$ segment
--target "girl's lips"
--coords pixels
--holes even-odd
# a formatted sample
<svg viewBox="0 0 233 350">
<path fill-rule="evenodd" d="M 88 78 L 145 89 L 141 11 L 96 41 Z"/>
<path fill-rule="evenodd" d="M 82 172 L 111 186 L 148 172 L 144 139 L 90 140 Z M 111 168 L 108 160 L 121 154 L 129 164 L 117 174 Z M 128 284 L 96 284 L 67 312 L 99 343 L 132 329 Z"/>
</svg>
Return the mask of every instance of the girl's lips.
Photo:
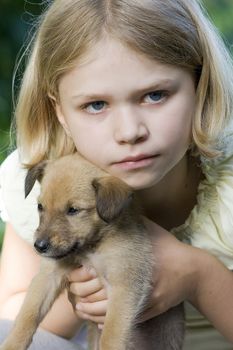
<svg viewBox="0 0 233 350">
<path fill-rule="evenodd" d="M 141 156 L 133 157 L 128 157 L 119 162 L 114 163 L 113 166 L 116 167 L 126 170 L 136 169 L 146 167 L 151 165 L 156 157 L 158 157 L 158 155 L 151 155 L 153 156 L 145 155 L 139 155 Z"/>
</svg>

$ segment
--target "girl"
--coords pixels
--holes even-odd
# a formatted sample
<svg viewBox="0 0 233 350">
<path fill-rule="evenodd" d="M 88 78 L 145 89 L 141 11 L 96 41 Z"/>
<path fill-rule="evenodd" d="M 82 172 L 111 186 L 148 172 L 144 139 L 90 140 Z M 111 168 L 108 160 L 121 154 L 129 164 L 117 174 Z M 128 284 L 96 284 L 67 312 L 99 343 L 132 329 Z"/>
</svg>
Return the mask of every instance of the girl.
<svg viewBox="0 0 233 350">
<path fill-rule="evenodd" d="M 149 305 L 141 321 L 146 320 L 185 300 L 191 303 L 186 305 L 187 333 L 185 349 L 231 349 L 233 340 L 233 274 L 233 212 L 232 208 L 233 188 L 233 154 L 232 145 L 233 85 L 231 60 L 221 40 L 196 0 L 95 0 L 54 0 L 43 14 L 33 42 L 16 109 L 17 141 L 18 150 L 9 156 L 2 166 L 1 183 L 3 210 L 2 214 L 7 222 L 1 261 L 0 316 L 2 338 L 19 310 L 30 282 L 38 270 L 39 260 L 31 245 L 34 231 L 38 223 L 36 201 L 39 190 L 38 185 L 25 201 L 23 191 L 26 170 L 43 159 L 55 158 L 76 151 L 98 166 L 121 179 L 138 191 L 146 214 L 145 221 L 155 249 L 157 265 L 153 280 L 154 288 Z M 94 271 L 87 271 L 84 266 L 70 274 L 70 290 L 77 298 L 77 312 L 73 312 L 66 295 L 61 296 L 43 322 L 35 338 L 35 349 L 74 349 L 74 343 L 68 340 L 76 333 L 83 320 L 90 319 L 103 328 L 108 301 L 107 292 L 100 283 Z"/>
</svg>

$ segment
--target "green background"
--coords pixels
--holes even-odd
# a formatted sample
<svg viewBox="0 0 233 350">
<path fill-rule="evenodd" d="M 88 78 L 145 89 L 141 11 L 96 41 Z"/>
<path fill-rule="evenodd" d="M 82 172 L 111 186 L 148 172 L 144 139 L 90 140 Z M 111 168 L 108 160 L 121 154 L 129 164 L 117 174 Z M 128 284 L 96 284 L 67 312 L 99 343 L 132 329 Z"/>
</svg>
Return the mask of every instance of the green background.
<svg viewBox="0 0 233 350">
<path fill-rule="evenodd" d="M 15 63 L 23 49 L 23 45 L 33 31 L 33 26 L 37 19 L 37 15 L 42 11 L 43 1 L 30 0 L 0 0 L 0 164 L 9 152 L 10 146 L 9 130 L 11 119 L 13 114 L 12 89 L 12 80 Z M 232 53 L 233 51 L 233 0 L 203 0 L 209 14 L 213 21 L 222 33 L 223 37 Z M 4 228 L 4 224 L 0 221 L 0 248 Z"/>
</svg>

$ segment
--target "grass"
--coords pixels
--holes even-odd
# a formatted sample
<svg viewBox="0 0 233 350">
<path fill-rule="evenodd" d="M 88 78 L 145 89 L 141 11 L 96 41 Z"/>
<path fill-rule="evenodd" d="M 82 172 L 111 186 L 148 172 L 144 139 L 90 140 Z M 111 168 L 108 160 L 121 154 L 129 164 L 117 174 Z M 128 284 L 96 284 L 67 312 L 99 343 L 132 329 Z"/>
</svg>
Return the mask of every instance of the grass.
<svg viewBox="0 0 233 350">
<path fill-rule="evenodd" d="M 5 224 L 0 220 L 0 252 L 1 250 L 3 238 L 3 236 Z"/>
</svg>

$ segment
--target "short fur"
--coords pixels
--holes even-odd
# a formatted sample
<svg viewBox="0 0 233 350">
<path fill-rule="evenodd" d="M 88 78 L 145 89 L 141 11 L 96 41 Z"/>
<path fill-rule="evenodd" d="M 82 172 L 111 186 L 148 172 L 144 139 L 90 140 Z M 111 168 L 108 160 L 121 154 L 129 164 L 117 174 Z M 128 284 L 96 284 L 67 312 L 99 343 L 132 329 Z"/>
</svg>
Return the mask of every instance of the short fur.
<svg viewBox="0 0 233 350">
<path fill-rule="evenodd" d="M 12 331 L 0 350 L 24 350 L 29 347 L 36 329 L 47 313 L 60 293 L 68 286 L 67 274 L 74 269 L 82 264 L 94 267 L 98 275 L 107 285 L 109 304 L 103 331 L 101 336 L 95 324 L 90 322 L 89 350 L 153 350 L 181 350 L 183 341 L 184 331 L 183 311 L 182 306 L 175 307 L 167 312 L 142 324 L 137 323 L 137 319 L 143 310 L 152 290 L 152 271 L 153 261 L 151 241 L 144 227 L 135 195 L 129 187 L 117 178 L 108 175 L 82 158 L 77 153 L 54 161 L 41 163 L 28 171 L 25 183 L 25 195 L 29 194 L 37 178 L 41 181 L 41 193 L 38 200 L 39 204 L 40 221 L 39 226 L 35 233 L 35 247 L 45 257 L 42 261 L 40 272 L 33 280 Z"/>
</svg>

